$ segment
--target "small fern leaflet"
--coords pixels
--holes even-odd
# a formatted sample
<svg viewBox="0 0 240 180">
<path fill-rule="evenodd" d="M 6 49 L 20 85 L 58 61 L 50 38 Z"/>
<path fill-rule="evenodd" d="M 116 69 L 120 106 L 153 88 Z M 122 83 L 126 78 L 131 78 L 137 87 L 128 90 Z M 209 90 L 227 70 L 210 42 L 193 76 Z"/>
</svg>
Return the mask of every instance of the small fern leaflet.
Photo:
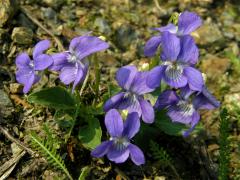
<svg viewBox="0 0 240 180">
<path fill-rule="evenodd" d="M 63 160 L 59 154 L 57 154 L 57 150 L 54 148 L 52 144 L 47 141 L 49 140 L 43 140 L 34 133 L 31 133 L 31 140 L 33 148 L 34 148 L 40 152 L 42 156 L 46 158 L 49 163 L 53 166 L 58 168 L 64 171 L 64 172 L 70 180 L 74 180 L 73 179 L 69 173 L 65 165 Z"/>
</svg>

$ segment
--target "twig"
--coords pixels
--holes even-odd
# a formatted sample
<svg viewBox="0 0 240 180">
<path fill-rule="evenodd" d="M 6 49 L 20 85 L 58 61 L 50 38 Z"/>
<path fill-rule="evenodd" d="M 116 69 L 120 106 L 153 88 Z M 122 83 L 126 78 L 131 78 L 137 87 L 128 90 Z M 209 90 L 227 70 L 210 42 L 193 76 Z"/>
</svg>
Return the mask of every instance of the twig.
<svg viewBox="0 0 240 180">
<path fill-rule="evenodd" d="M 15 143 L 30 154 L 32 156 L 36 156 L 36 153 L 21 142 L 13 137 L 13 136 L 9 134 L 9 133 L 5 128 L 1 127 L 0 126 L 0 130 L 6 137 L 6 138 Z"/>
<path fill-rule="evenodd" d="M 154 0 L 155 5 L 157 8 L 161 13 L 166 14 L 165 10 L 164 9 L 160 7 L 158 0 Z"/>
<path fill-rule="evenodd" d="M 3 180 L 7 178 L 11 173 L 14 169 L 16 165 L 19 161 L 26 153 L 26 151 L 24 150 L 20 150 L 17 154 L 13 155 L 13 157 L 4 163 L 0 168 L 0 180 Z"/>
<path fill-rule="evenodd" d="M 29 10 L 24 7 L 20 6 L 22 7 L 20 8 L 23 13 L 34 23 L 42 29 L 48 34 L 53 37 L 53 38 L 56 42 L 58 46 L 58 48 L 60 51 L 64 51 L 65 50 L 64 47 L 59 39 L 50 31 L 43 26 L 37 19 L 32 16 Z"/>
<path fill-rule="evenodd" d="M 89 74 L 89 70 L 88 69 L 86 77 L 81 88 L 80 92 L 80 96 L 82 96 L 83 91 L 86 86 L 89 76 L 90 72 Z"/>
</svg>

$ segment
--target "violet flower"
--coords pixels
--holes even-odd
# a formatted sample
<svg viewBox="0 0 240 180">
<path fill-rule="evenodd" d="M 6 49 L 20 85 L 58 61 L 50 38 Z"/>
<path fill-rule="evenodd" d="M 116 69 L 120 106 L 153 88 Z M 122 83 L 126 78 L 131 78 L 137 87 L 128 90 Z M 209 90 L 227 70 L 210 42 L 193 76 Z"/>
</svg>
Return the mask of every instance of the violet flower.
<svg viewBox="0 0 240 180">
<path fill-rule="evenodd" d="M 180 97 L 175 91 L 171 90 L 167 90 L 161 93 L 157 100 L 157 101 L 154 107 L 158 110 L 164 109 L 164 107 L 167 111 L 167 114 L 171 119 L 174 122 L 182 123 L 191 126 L 191 128 L 183 133 L 184 136 L 188 136 L 192 131 L 198 123 L 200 119 L 200 116 L 198 110 L 203 109 L 207 109 L 209 110 L 217 108 L 220 106 L 220 102 L 216 100 L 214 96 L 204 87 L 201 92 L 195 92 L 191 91 L 188 87 L 181 90 Z"/>
<path fill-rule="evenodd" d="M 149 72 L 138 72 L 136 67 L 131 65 L 127 66 L 125 66 L 119 69 L 116 74 L 116 79 L 119 85 L 122 89 L 122 91 L 110 98 L 104 105 L 104 111 L 106 112 L 111 109 L 118 109 L 122 110 L 126 109 L 129 113 L 133 112 L 137 112 L 140 118 L 142 116 L 143 121 L 147 123 L 152 123 L 154 120 L 154 111 L 152 105 L 146 100 L 145 100 L 143 95 L 150 92 L 154 91 L 154 89 L 149 88 L 146 83 L 146 82 Z"/>
<path fill-rule="evenodd" d="M 102 157 L 107 154 L 108 159 L 115 162 L 116 163 L 122 163 L 126 161 L 130 155 L 131 160 L 137 165 L 145 164 L 145 160 L 143 152 L 135 145 L 130 142 L 131 140 L 136 134 L 139 130 L 140 126 L 140 123 L 138 115 L 136 112 L 130 113 L 127 117 L 126 122 L 125 120 L 124 124 L 120 114 L 119 113 L 116 109 L 111 109 L 113 110 L 108 111 L 105 117 L 105 123 L 107 130 L 111 136 L 109 140 L 103 142 L 92 151 L 91 154 L 94 157 Z"/>
<path fill-rule="evenodd" d="M 60 80 L 66 85 L 70 85 L 68 84 L 73 83 L 72 91 L 73 90 L 74 90 L 77 85 L 85 79 L 88 69 L 89 64 L 87 59 L 87 55 L 88 56 L 96 52 L 104 50 L 108 48 L 109 47 L 108 43 L 107 43 L 103 41 L 99 38 L 94 36 L 89 36 L 88 34 L 82 36 L 73 38 L 70 43 L 69 50 L 61 53 L 54 54 L 52 55 L 54 62 L 53 64 L 50 68 L 51 70 L 60 71 Z"/>
<path fill-rule="evenodd" d="M 174 35 L 168 32 L 163 32 L 162 37 L 162 50 L 161 57 L 162 61 L 163 61 L 161 65 L 154 68 L 150 71 L 149 77 L 147 81 L 149 88 L 155 88 L 159 86 L 162 79 L 170 86 L 176 88 L 184 87 L 188 84 L 190 88 L 195 91 L 201 91 L 204 83 L 201 72 L 194 68 L 193 65 L 197 63 L 198 59 L 198 55 L 199 55 L 197 46 L 195 45 L 194 40 L 191 36 L 183 36 L 181 41 Z"/>
<path fill-rule="evenodd" d="M 43 53 L 44 51 L 48 49 L 50 45 L 50 41 L 48 40 L 42 40 L 35 45 L 33 52 L 33 59 L 32 61 L 27 53 L 23 53 L 19 54 L 16 58 L 16 65 L 18 69 L 16 73 L 16 79 L 19 83 L 24 85 L 23 92 L 26 93 L 31 89 L 32 85 L 36 83 L 40 80 L 40 76 L 38 75 L 39 71 L 42 71 L 49 67 L 53 62 L 53 60 L 50 55 L 44 54 Z"/>
<path fill-rule="evenodd" d="M 166 26 L 159 28 L 151 28 L 160 32 L 160 34 L 156 36 L 151 37 L 147 42 L 145 46 L 144 51 L 145 56 L 149 56 L 150 57 L 155 55 L 157 50 L 160 45 L 162 41 L 161 36 L 163 32 L 169 32 L 176 35 L 176 36 L 180 37 L 188 35 L 190 35 L 190 33 L 194 31 L 200 26 L 201 26 L 202 22 L 201 18 L 195 13 L 186 11 L 182 13 L 181 13 L 178 20 L 178 26 L 176 26 L 173 24 L 171 24 L 171 23 Z"/>
</svg>

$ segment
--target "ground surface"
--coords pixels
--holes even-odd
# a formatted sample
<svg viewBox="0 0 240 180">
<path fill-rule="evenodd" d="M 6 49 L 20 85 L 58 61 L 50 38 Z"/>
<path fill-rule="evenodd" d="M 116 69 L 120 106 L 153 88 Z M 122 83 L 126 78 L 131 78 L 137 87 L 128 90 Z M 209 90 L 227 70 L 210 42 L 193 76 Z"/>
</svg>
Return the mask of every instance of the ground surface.
<svg viewBox="0 0 240 180">
<path fill-rule="evenodd" d="M 97 56 L 101 63 L 102 75 L 101 79 L 102 89 L 107 89 L 103 86 L 109 80 L 114 81 L 114 74 L 118 67 L 132 63 L 139 66 L 151 60 L 143 56 L 143 48 L 146 41 L 153 33 L 150 28 L 165 25 L 173 12 L 180 12 L 186 10 L 193 11 L 199 14 L 204 21 L 204 25 L 193 34 L 200 49 L 200 59 L 199 68 L 206 74 L 208 87 L 222 104 L 222 106 L 227 106 L 231 114 L 230 125 L 231 152 L 230 179 L 240 179 L 240 160 L 239 153 L 240 127 L 239 112 L 236 112 L 236 107 L 240 107 L 240 64 L 239 60 L 240 56 L 239 50 L 240 38 L 240 2 L 236 0 L 229 1 L 217 0 L 170 0 L 166 2 L 161 0 L 157 1 L 143 0 L 126 1 L 120 0 L 45 0 L 41 1 L 33 0 L 9 1 L 3 0 L 0 4 L 0 120 L 1 126 L 8 130 L 13 137 L 28 144 L 28 134 L 31 130 L 41 132 L 43 122 L 48 122 L 57 135 L 61 137 L 62 133 L 53 119 L 53 110 L 40 107 L 36 108 L 26 102 L 25 97 L 21 92 L 22 88 L 15 80 L 15 56 L 22 51 L 31 51 L 32 47 L 38 40 L 47 38 L 51 40 L 53 45 L 52 52 L 56 51 L 61 47 L 54 37 L 58 37 L 65 47 L 72 38 L 90 31 L 95 35 L 103 35 L 111 46 L 109 50 Z M 166 167 L 154 159 L 148 147 L 143 148 L 147 158 L 147 164 L 141 167 L 134 166 L 129 160 L 126 164 L 116 166 L 105 159 L 101 160 L 92 160 L 88 151 L 83 149 L 75 138 L 70 138 L 66 146 L 60 148 L 59 152 L 62 152 L 69 170 L 76 178 L 83 167 L 88 166 L 92 167 L 88 179 L 119 179 L 123 176 L 132 179 L 177 179 L 177 174 L 183 179 L 216 179 L 219 160 L 219 134 L 218 130 L 219 120 L 219 110 L 202 112 L 202 123 L 205 131 L 186 139 L 169 136 L 162 133 L 154 139 L 171 156 L 176 174 L 172 168 Z M 62 173 L 49 166 L 43 158 L 33 158 L 26 153 L 21 156 L 19 162 L 10 172 L 9 179 L 52 179 L 56 177 L 63 177 Z M 0 165 L 10 160 L 18 150 L 11 141 L 0 133 Z M 48 86 L 59 84 L 56 74 L 47 74 L 35 88 L 36 90 Z M 42 24 L 50 33 L 42 29 Z M 35 22 L 36 18 L 41 24 Z"/>
</svg>

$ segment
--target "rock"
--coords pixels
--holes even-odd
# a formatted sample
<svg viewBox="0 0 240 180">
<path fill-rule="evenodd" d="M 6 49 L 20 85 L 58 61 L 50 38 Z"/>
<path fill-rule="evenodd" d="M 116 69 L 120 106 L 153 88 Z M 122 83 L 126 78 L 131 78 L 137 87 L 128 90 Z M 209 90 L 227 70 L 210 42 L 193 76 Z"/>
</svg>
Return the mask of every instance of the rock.
<svg viewBox="0 0 240 180">
<path fill-rule="evenodd" d="M 9 88 L 11 93 L 13 94 L 22 93 L 22 85 L 17 83 L 11 83 Z"/>
<path fill-rule="evenodd" d="M 0 28 L 0 43 L 5 43 L 3 42 L 7 40 L 9 36 L 7 30 L 2 28 Z"/>
<path fill-rule="evenodd" d="M 129 49 L 127 48 L 132 44 L 134 40 L 136 40 L 138 36 L 134 28 L 129 25 L 124 25 L 120 26 L 117 30 L 116 34 L 116 38 L 115 42 L 117 46 L 123 50 Z"/>
<path fill-rule="evenodd" d="M 8 96 L 4 91 L 0 89 L 0 107 L 12 107 L 12 103 Z"/>
<path fill-rule="evenodd" d="M 166 180 L 166 177 L 164 176 L 156 176 L 155 175 L 154 180 Z"/>
<path fill-rule="evenodd" d="M 59 8 L 65 1 L 66 0 L 43 0 L 43 3 L 47 4 L 49 7 Z"/>
<path fill-rule="evenodd" d="M 223 37 L 223 36 L 217 25 L 218 24 L 212 23 L 205 23 L 194 33 L 198 34 L 198 37 L 196 39 L 196 43 L 202 46 L 213 46 L 211 45 L 216 44 L 222 42 L 224 40 Z"/>
<path fill-rule="evenodd" d="M 17 9 L 17 1 L 13 0 L 1 0 L 0 11 L 0 27 L 1 27 L 6 24 L 7 21 L 10 20 L 16 11 Z"/>
<path fill-rule="evenodd" d="M 21 26 L 29 28 L 33 30 L 36 30 L 37 26 L 30 20 L 29 19 L 25 14 L 21 13 L 16 17 L 16 20 L 19 26 Z"/>
<path fill-rule="evenodd" d="M 12 35 L 11 37 L 14 42 L 18 44 L 24 44 L 28 45 L 32 43 L 33 35 L 33 33 L 31 29 L 24 27 L 15 27 L 13 30 Z"/>
<path fill-rule="evenodd" d="M 223 75 L 226 72 L 230 65 L 230 60 L 227 58 L 222 58 L 211 54 L 207 54 L 201 62 L 201 63 L 200 67 L 203 73 L 207 75 L 207 77 L 211 79 L 212 80 L 217 79 Z"/>
<path fill-rule="evenodd" d="M 240 108 L 240 93 L 234 93 L 230 94 L 226 94 L 224 97 L 224 103 L 229 110 L 232 111 L 236 110 L 236 107 Z"/>
<path fill-rule="evenodd" d="M 94 22 L 94 26 L 97 28 L 99 32 L 109 35 L 111 33 L 111 29 L 107 21 L 104 19 L 100 17 L 97 17 Z"/>
<path fill-rule="evenodd" d="M 8 118 L 12 116 L 12 112 L 14 109 L 13 110 L 13 105 L 7 94 L 2 90 L 0 88 L 0 122 L 1 124 L 3 120 L 2 117 L 5 119 L 6 118 Z"/>
<path fill-rule="evenodd" d="M 117 46 L 123 50 L 124 50 L 128 49 L 131 44 L 132 44 L 134 40 L 137 40 L 137 36 L 138 37 L 136 32 L 134 28 L 128 25 L 124 25 L 120 26 L 117 30 L 116 38 L 115 42 Z"/>
<path fill-rule="evenodd" d="M 57 21 L 57 17 L 56 10 L 55 12 L 52 8 L 48 7 L 49 8 L 41 8 L 42 12 L 43 18 L 46 19 L 53 21 L 55 24 Z"/>
</svg>

